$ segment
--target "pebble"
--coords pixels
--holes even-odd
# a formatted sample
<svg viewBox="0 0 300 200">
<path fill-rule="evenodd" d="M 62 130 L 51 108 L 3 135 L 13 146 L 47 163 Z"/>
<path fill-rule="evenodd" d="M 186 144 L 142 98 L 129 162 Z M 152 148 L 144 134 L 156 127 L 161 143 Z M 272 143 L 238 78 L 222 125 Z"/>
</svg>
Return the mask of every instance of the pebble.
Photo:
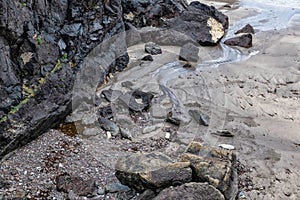
<svg viewBox="0 0 300 200">
<path fill-rule="evenodd" d="M 170 132 L 166 132 L 165 139 L 169 140 L 171 136 Z"/>
<path fill-rule="evenodd" d="M 106 133 L 108 141 L 112 136 L 112 134 L 108 131 Z"/>
<path fill-rule="evenodd" d="M 219 147 L 229 150 L 233 150 L 236 148 L 232 145 L 226 144 L 222 144 L 218 145 Z"/>
</svg>

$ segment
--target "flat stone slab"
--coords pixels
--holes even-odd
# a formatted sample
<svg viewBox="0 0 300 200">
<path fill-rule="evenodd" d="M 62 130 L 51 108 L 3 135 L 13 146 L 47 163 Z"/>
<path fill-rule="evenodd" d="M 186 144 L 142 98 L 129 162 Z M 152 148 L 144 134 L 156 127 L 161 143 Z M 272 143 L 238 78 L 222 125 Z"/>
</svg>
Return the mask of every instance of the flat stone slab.
<svg viewBox="0 0 300 200">
<path fill-rule="evenodd" d="M 167 188 L 165 187 L 180 185 L 192 181 L 192 170 L 189 162 L 173 162 L 171 158 L 161 153 L 152 153 L 144 154 L 138 153 L 119 159 L 116 165 L 116 176 L 122 184 L 126 185 L 133 189 L 137 191 L 143 191 L 148 189 Z"/>
</svg>

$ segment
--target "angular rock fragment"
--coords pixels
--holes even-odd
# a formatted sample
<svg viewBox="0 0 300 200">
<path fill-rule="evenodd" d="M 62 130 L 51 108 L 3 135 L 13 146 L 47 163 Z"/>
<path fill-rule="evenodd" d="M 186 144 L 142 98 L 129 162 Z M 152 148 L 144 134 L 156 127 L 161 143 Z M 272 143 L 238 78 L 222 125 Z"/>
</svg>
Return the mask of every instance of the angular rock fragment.
<svg viewBox="0 0 300 200">
<path fill-rule="evenodd" d="M 228 39 L 223 43 L 230 46 L 238 46 L 246 48 L 248 48 L 252 47 L 252 35 L 250 34 L 244 34 L 244 35 Z"/>
<path fill-rule="evenodd" d="M 193 44 L 189 43 L 181 47 L 180 51 L 179 60 L 180 60 L 191 62 L 197 62 L 199 59 L 198 52 L 199 54 L 199 48 Z"/>
<path fill-rule="evenodd" d="M 212 186 L 206 183 L 200 183 L 190 182 L 192 183 L 187 183 L 180 186 L 167 188 L 161 191 L 153 200 L 181 200 L 185 199 L 192 200 L 225 200 L 225 199 L 222 193 L 218 190 Z"/>
<path fill-rule="evenodd" d="M 167 156 L 161 153 L 154 153 L 142 154 L 138 153 L 124 157 L 119 159 L 116 165 L 116 176 L 122 184 L 126 185 L 135 190 L 140 192 L 149 189 L 165 188 L 170 186 L 179 185 L 192 181 L 192 171 L 189 166 L 189 162 L 174 162 Z"/>
<path fill-rule="evenodd" d="M 245 33 L 249 33 L 254 34 L 255 32 L 253 27 L 249 24 L 246 25 L 241 29 L 235 32 L 235 34 Z"/>
</svg>

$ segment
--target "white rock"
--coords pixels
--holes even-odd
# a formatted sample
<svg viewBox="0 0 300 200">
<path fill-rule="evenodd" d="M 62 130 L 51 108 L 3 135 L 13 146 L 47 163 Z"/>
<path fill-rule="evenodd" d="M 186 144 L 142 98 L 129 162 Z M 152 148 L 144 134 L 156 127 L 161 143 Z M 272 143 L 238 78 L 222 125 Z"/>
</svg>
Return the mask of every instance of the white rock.
<svg viewBox="0 0 300 200">
<path fill-rule="evenodd" d="M 166 132 L 165 139 L 169 140 L 171 136 L 170 132 Z"/>
<path fill-rule="evenodd" d="M 233 150 L 236 148 L 232 145 L 226 144 L 222 144 L 218 145 L 219 147 L 229 150 Z"/>
</svg>

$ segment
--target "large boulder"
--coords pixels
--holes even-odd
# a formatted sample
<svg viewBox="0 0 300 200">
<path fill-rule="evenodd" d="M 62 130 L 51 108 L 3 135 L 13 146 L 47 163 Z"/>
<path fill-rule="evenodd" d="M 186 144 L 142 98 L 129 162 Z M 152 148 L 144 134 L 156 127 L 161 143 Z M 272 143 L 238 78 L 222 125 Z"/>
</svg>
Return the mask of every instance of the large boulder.
<svg viewBox="0 0 300 200">
<path fill-rule="evenodd" d="M 116 176 L 122 184 L 126 185 L 135 190 L 140 192 L 149 189 L 155 190 L 156 189 L 179 185 L 192 181 L 192 171 L 189 166 L 189 162 L 173 162 L 171 158 L 161 153 L 154 153 L 142 154 L 140 153 L 127 156 L 119 159 L 116 165 Z"/>
<path fill-rule="evenodd" d="M 216 45 L 224 35 L 225 31 L 228 27 L 228 17 L 218 11 L 214 7 L 203 4 L 199 2 L 192 2 L 187 8 L 186 10 L 182 12 L 179 16 L 173 19 L 167 20 L 165 23 L 165 27 L 170 28 L 189 36 L 200 44 L 203 45 Z"/>
<path fill-rule="evenodd" d="M 215 7 L 206 5 L 196 1 L 189 4 L 184 0 L 170 0 L 166 1 L 158 0 L 123 0 L 124 19 L 128 24 L 132 24 L 137 27 L 143 27 L 148 26 L 161 27 L 175 31 L 187 36 L 192 40 L 203 45 L 216 45 L 224 35 L 225 31 L 228 27 L 228 17 L 217 10 Z M 155 35 L 155 38 L 159 38 L 164 43 L 170 43 L 169 38 L 165 31 L 162 31 L 161 34 L 164 34 L 163 38 Z M 172 36 L 173 32 L 167 32 Z M 129 30 L 130 26 L 128 26 Z"/>
<path fill-rule="evenodd" d="M 152 200 L 180 200 L 184 199 L 195 200 L 225 200 L 225 199 L 221 192 L 215 188 L 206 183 L 200 183 L 190 182 L 192 183 L 187 183 L 177 187 L 171 187 L 163 190 Z"/>
<path fill-rule="evenodd" d="M 200 182 L 207 182 L 221 191 L 227 199 L 230 199 L 233 195 L 236 177 L 235 168 L 234 168 L 236 161 L 236 156 L 232 151 L 223 149 L 219 149 L 211 147 L 204 146 L 197 142 L 191 142 L 185 154 L 182 155 L 182 160 L 180 161 L 186 162 L 190 162 L 193 170 L 193 181 Z"/>
</svg>

